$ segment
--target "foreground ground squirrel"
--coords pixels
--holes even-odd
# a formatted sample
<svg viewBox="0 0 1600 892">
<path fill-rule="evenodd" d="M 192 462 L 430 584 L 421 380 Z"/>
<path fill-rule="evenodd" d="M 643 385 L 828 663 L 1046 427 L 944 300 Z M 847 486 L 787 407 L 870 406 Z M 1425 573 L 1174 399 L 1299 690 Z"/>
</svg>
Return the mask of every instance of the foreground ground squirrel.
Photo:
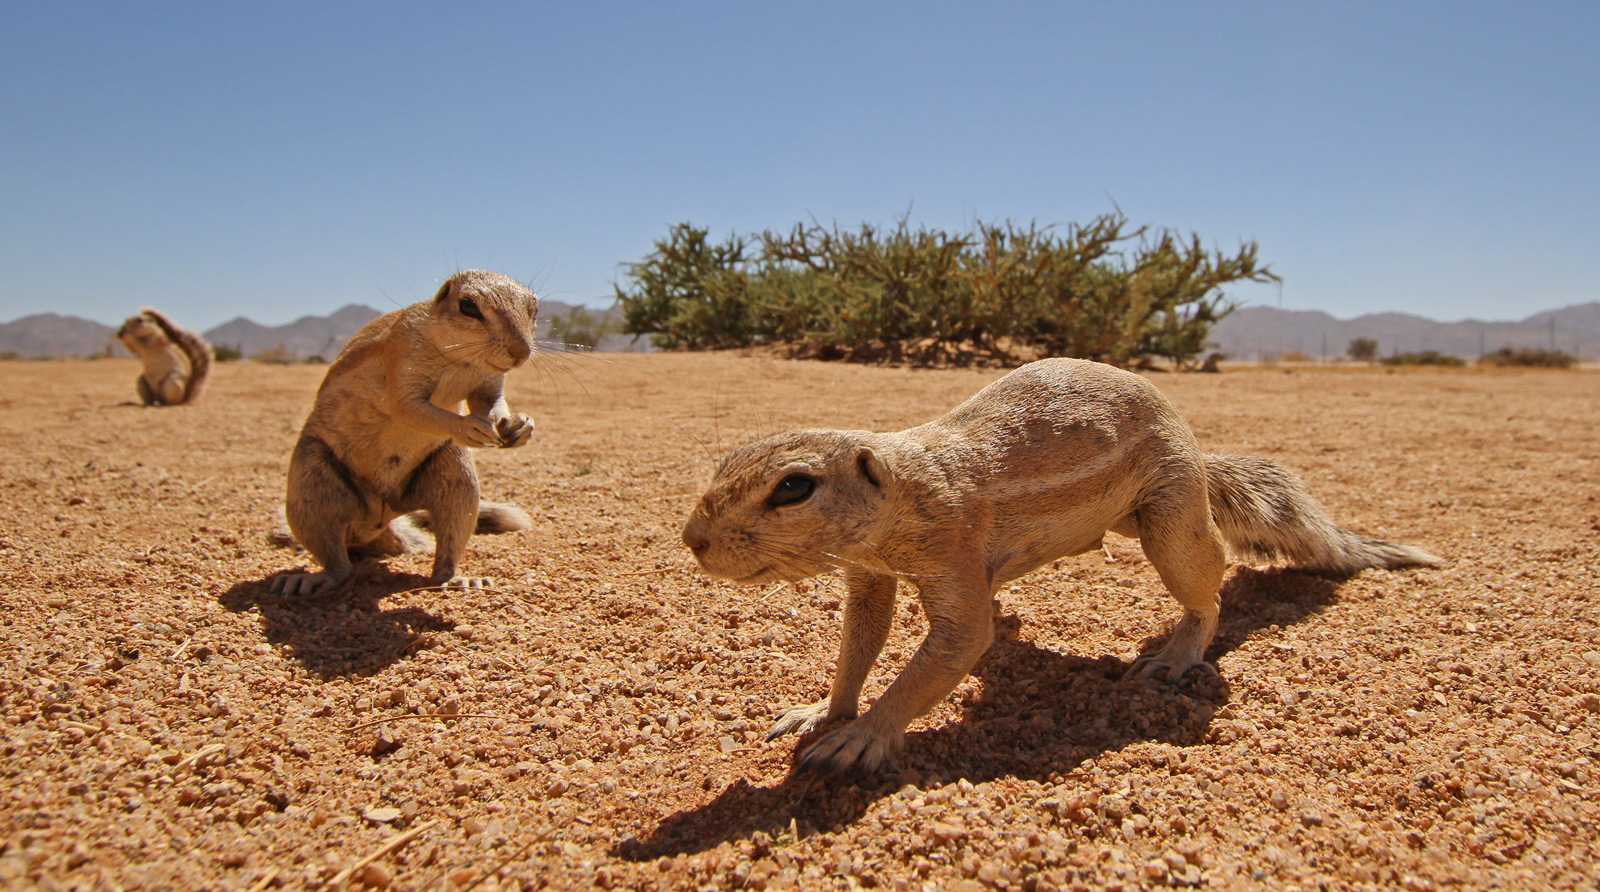
<svg viewBox="0 0 1600 892">
<path fill-rule="evenodd" d="M 293 536 L 323 565 L 323 572 L 286 574 L 275 578 L 271 589 L 294 595 L 313 593 L 340 584 L 352 574 L 351 555 L 384 555 L 426 549 L 418 524 L 425 522 L 437 539 L 431 581 L 455 587 L 478 588 L 491 580 L 457 575 L 471 533 L 527 529 L 531 520 L 519 507 L 481 501 L 470 447 L 520 447 L 530 440 L 533 424 L 526 415 L 511 413 L 503 393 L 505 374 L 528 360 L 535 349 L 536 295 L 516 281 L 498 273 L 470 269 L 448 278 L 434 297 L 372 320 L 352 338 L 329 368 L 290 460 L 285 516 Z"/>
<path fill-rule="evenodd" d="M 141 360 L 142 372 L 136 380 L 136 387 L 143 405 L 175 405 L 194 401 L 199 395 L 208 376 L 212 360 L 211 348 L 200 335 L 178 327 L 157 310 L 147 307 L 124 321 L 116 335 L 121 343 Z"/>
<path fill-rule="evenodd" d="M 1284 559 L 1293 566 L 1343 575 L 1366 568 L 1437 564 L 1438 558 L 1418 549 L 1369 538 L 1337 526 L 1284 468 L 1262 458 L 1202 454 L 1186 424 L 1158 390 L 1138 375 L 1100 363 L 1052 358 L 1016 369 L 937 420 L 897 433 L 809 429 L 781 433 L 735 450 L 725 458 L 683 531 L 684 542 L 711 575 L 753 584 L 795 580 L 841 568 L 848 587 L 841 649 L 829 698 L 785 711 L 767 737 L 809 732 L 829 720 L 856 717 L 860 689 L 890 630 L 898 578 L 915 585 L 930 628 L 906 667 L 864 716 L 818 739 L 802 756 L 801 767 L 876 772 L 894 759 L 910 722 L 933 708 L 966 676 L 992 641 L 992 597 L 1000 586 L 1058 558 L 1099 548 L 1106 530 L 1136 538 L 1166 586 L 1185 609 L 1164 648 L 1136 660 L 1128 674 L 1176 680 L 1201 661 L 1217 625 L 1227 545 L 1242 555 Z"/>
</svg>

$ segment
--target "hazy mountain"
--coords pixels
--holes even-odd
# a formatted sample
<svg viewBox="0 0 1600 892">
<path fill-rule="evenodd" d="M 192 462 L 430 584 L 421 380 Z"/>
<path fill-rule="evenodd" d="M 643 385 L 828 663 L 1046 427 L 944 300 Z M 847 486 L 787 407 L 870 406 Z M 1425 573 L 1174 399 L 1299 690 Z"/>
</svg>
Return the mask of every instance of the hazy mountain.
<svg viewBox="0 0 1600 892">
<path fill-rule="evenodd" d="M 1223 352 L 1240 360 L 1254 360 L 1296 350 L 1311 358 L 1343 356 L 1353 338 L 1377 339 L 1382 354 L 1433 350 L 1470 359 L 1506 347 L 1552 347 L 1590 360 L 1600 356 L 1600 302 L 1592 302 L 1534 314 L 1520 321 L 1493 322 L 1470 320 L 1446 323 L 1404 313 L 1378 313 L 1342 321 L 1324 312 L 1287 310 L 1270 307 L 1248 307 L 1235 311 L 1213 329 L 1211 340 Z"/>
<path fill-rule="evenodd" d="M 265 326 L 241 316 L 203 332 L 204 337 L 215 346 L 229 346 L 239 350 L 246 357 L 281 349 L 287 358 L 301 359 L 316 356 L 331 360 L 348 340 L 364 325 L 381 314 L 378 310 L 366 306 L 350 304 L 326 316 L 304 316 L 281 326 Z"/>
<path fill-rule="evenodd" d="M 103 352 L 109 344 L 114 343 L 116 328 L 78 317 L 46 313 L 27 316 L 11 322 L 0 324 L 0 353 L 12 353 L 25 357 L 75 356 L 90 355 Z"/>
<path fill-rule="evenodd" d="M 1378 313 L 1342 320 L 1320 311 L 1287 310 L 1270 307 L 1246 307 L 1231 314 L 1214 328 L 1211 340 L 1220 351 L 1245 361 L 1297 351 L 1311 358 L 1342 356 L 1353 338 L 1377 339 L 1382 354 L 1434 350 L 1470 359 L 1502 347 L 1554 347 L 1590 360 L 1600 357 L 1600 301 L 1537 313 L 1520 321 L 1489 322 L 1472 320 L 1444 323 L 1405 313 Z M 318 356 L 331 360 L 360 327 L 381 313 L 367 306 L 348 305 L 326 316 L 306 316 L 280 326 L 265 326 L 241 316 L 202 333 L 212 344 L 236 347 L 247 357 L 282 347 L 285 358 L 302 359 Z M 114 327 L 87 319 L 49 313 L 29 316 L 0 325 L 0 352 L 28 357 L 89 355 L 102 352 L 114 341 Z M 550 321 L 574 307 L 560 301 L 541 301 L 538 337 L 550 341 Z M 601 350 L 649 349 L 642 340 L 611 334 L 601 341 Z M 621 313 L 615 307 L 591 313 L 616 321 Z"/>
<path fill-rule="evenodd" d="M 266 326 L 242 316 L 202 332 L 211 345 L 235 347 L 246 357 L 281 350 L 282 359 L 305 359 L 316 355 L 330 361 L 363 325 L 380 315 L 380 310 L 352 303 L 326 316 L 304 316 L 284 325 Z M 0 325 L 0 353 L 10 352 L 25 357 L 83 356 L 104 352 L 114 341 L 115 328 L 92 320 L 49 313 L 29 316 Z M 573 306 L 559 301 L 541 300 L 537 337 L 550 340 L 550 319 L 570 311 Z M 602 340 L 601 350 L 639 349 L 627 336 L 611 335 Z M 590 310 L 602 318 L 620 317 L 619 310 Z M 128 355 L 118 344 L 115 355 Z"/>
</svg>

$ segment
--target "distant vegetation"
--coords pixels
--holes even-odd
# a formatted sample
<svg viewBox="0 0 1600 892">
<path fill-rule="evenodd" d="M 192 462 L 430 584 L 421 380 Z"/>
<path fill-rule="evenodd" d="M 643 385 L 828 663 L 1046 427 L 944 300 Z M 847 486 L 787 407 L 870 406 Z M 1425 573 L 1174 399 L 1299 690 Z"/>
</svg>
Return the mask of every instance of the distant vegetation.
<svg viewBox="0 0 1600 892">
<path fill-rule="evenodd" d="M 551 340 L 563 347 L 595 348 L 603 337 L 616 331 L 615 325 L 603 315 L 595 313 L 580 305 L 571 307 L 564 312 L 551 315 L 549 319 Z"/>
<path fill-rule="evenodd" d="M 236 347 L 222 344 L 218 344 L 213 346 L 212 350 L 214 359 L 219 362 L 226 362 L 237 361 L 243 358 L 242 352 Z"/>
<path fill-rule="evenodd" d="M 1351 359 L 1358 361 L 1372 362 L 1376 359 L 1379 351 L 1379 343 L 1376 339 L 1361 337 L 1350 340 L 1347 351 Z"/>
<path fill-rule="evenodd" d="M 284 344 L 280 343 L 272 347 L 261 350 L 250 356 L 251 361 L 255 362 L 277 364 L 287 364 L 295 361 L 294 355 Z"/>
<path fill-rule="evenodd" d="M 304 362 L 310 364 L 323 364 L 327 361 L 320 355 L 312 355 L 302 360 L 286 345 L 281 343 L 272 347 L 256 352 L 249 357 L 252 362 L 272 364 L 291 364 L 299 362 Z"/>
<path fill-rule="evenodd" d="M 1204 248 L 1198 235 L 1130 225 L 1120 213 L 1100 216 L 1086 225 L 1047 227 L 976 223 L 970 232 L 956 234 L 911 227 L 904 219 L 888 230 L 863 224 L 857 231 L 798 224 L 790 230 L 711 241 L 707 230 L 685 223 L 674 226 L 645 259 L 627 267 L 626 282 L 616 287 L 627 334 L 650 334 L 655 345 L 667 349 L 705 349 L 784 343 L 814 357 L 927 362 L 1028 359 L 1038 355 L 1077 356 L 1126 365 L 1147 357 L 1161 357 L 1187 367 L 1203 349 L 1212 326 L 1236 306 L 1222 289 L 1240 281 L 1273 282 L 1279 278 L 1258 261 L 1256 243 L 1246 243 L 1233 255 Z"/>
<path fill-rule="evenodd" d="M 1573 355 L 1560 351 L 1540 348 L 1525 348 L 1517 349 L 1506 347 L 1492 353 L 1486 354 L 1479 359 L 1480 364 L 1494 366 L 1514 366 L 1560 368 L 1572 368 L 1577 360 Z"/>
<path fill-rule="evenodd" d="M 1561 351 L 1538 348 L 1518 348 L 1506 347 L 1492 353 L 1486 354 L 1478 359 L 1478 365 L 1504 367 L 1510 366 L 1556 368 L 1571 368 L 1577 363 L 1574 356 Z M 1431 350 L 1421 352 L 1399 353 L 1379 360 L 1385 365 L 1400 366 L 1423 365 L 1461 367 L 1467 364 L 1463 358 Z M 1351 356 L 1356 357 L 1352 348 Z"/>
<path fill-rule="evenodd" d="M 1462 358 L 1432 350 L 1418 352 L 1400 353 L 1382 358 L 1381 362 L 1386 365 L 1397 366 L 1443 366 L 1456 367 L 1465 366 L 1466 362 Z"/>
</svg>

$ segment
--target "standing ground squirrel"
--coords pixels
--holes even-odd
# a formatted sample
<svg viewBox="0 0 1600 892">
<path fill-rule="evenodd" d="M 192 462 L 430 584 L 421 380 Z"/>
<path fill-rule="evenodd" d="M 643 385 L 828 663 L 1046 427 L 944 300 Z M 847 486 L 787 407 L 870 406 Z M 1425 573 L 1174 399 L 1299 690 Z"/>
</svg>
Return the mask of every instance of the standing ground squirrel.
<svg viewBox="0 0 1600 892">
<path fill-rule="evenodd" d="M 212 360 L 211 348 L 200 335 L 178 327 L 157 310 L 148 307 L 125 320 L 117 333 L 119 340 L 141 360 L 143 369 L 135 384 L 143 405 L 174 405 L 191 402 L 198 398 L 209 373 Z"/>
<path fill-rule="evenodd" d="M 1137 659 L 1128 674 L 1176 680 L 1200 662 L 1217 626 L 1227 544 L 1243 555 L 1276 558 L 1310 570 L 1346 574 L 1365 568 L 1439 564 L 1439 558 L 1418 549 L 1369 538 L 1337 526 L 1284 468 L 1264 458 L 1203 454 L 1175 409 L 1153 385 L 1131 372 L 1088 361 L 1052 358 L 1010 372 L 938 420 L 897 433 L 810 429 L 781 433 L 735 450 L 725 458 L 684 530 L 683 539 L 707 573 L 747 583 L 793 581 L 841 567 L 848 589 L 841 649 L 829 698 L 786 710 L 768 736 L 807 732 L 830 720 L 856 717 L 860 689 L 890 630 L 898 578 L 915 584 L 930 630 L 906 667 L 864 716 L 825 735 L 805 752 L 800 766 L 871 773 L 893 760 L 910 722 L 932 709 L 966 676 L 992 641 L 992 597 L 999 587 L 1058 558 L 1099 548 L 1106 530 L 1137 538 L 1166 586 L 1186 610 L 1163 649 Z"/>
<path fill-rule="evenodd" d="M 505 374 L 528 360 L 535 349 L 536 295 L 516 281 L 498 273 L 470 269 L 448 278 L 434 297 L 372 320 L 351 339 L 329 368 L 290 460 L 285 515 L 292 534 L 323 566 L 323 572 L 286 574 L 275 578 L 271 589 L 294 595 L 311 593 L 343 583 L 352 573 L 351 550 L 363 555 L 395 554 L 427 549 L 417 524 L 424 520 L 437 539 L 431 579 L 433 583 L 477 589 L 491 580 L 457 575 L 470 534 L 525 529 L 532 523 L 520 507 L 481 501 L 470 447 L 519 447 L 530 441 L 533 425 L 527 416 L 510 412 L 503 393 Z"/>
</svg>

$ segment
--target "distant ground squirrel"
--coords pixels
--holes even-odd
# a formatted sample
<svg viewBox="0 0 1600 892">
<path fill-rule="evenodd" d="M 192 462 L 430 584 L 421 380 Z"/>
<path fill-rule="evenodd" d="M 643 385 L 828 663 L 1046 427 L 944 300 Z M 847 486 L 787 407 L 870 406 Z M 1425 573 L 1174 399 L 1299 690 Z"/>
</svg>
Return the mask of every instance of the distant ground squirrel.
<svg viewBox="0 0 1600 892">
<path fill-rule="evenodd" d="M 281 574 L 271 588 L 297 596 L 340 585 L 353 571 L 350 555 L 387 555 L 427 549 L 417 524 L 424 521 L 437 539 L 431 579 L 433 583 L 475 589 L 491 580 L 457 575 L 467 542 L 472 532 L 503 532 L 530 527 L 528 515 L 516 506 L 481 501 L 471 447 L 519 447 L 530 441 L 533 425 L 527 416 L 510 412 L 503 393 L 505 374 L 527 361 L 535 350 L 536 295 L 516 281 L 498 273 L 470 269 L 448 278 L 434 297 L 372 320 L 350 340 L 328 370 L 290 461 L 285 512 L 292 535 L 323 565 L 323 572 Z"/>
<path fill-rule="evenodd" d="M 126 319 L 116 334 L 127 349 L 141 359 L 143 369 L 135 384 L 143 405 L 174 405 L 192 402 L 200 395 L 209 373 L 212 360 L 211 348 L 200 335 L 178 327 L 156 309 L 145 307 L 139 314 Z"/>
<path fill-rule="evenodd" d="M 747 583 L 793 581 L 840 567 L 848 586 L 842 645 L 829 698 L 785 711 L 767 738 L 810 731 L 829 720 L 856 717 L 861 686 L 889 633 L 898 578 L 915 584 L 930 631 L 906 667 L 864 716 L 823 736 L 803 754 L 801 767 L 875 772 L 894 759 L 910 722 L 932 709 L 966 676 L 992 641 L 992 597 L 1000 586 L 1058 558 L 1099 548 L 1106 530 L 1137 538 L 1161 579 L 1185 609 L 1165 648 L 1137 659 L 1128 674 L 1176 680 L 1200 661 L 1216 629 L 1227 544 L 1243 555 L 1285 559 L 1296 567 L 1343 574 L 1366 568 L 1438 564 L 1439 558 L 1418 549 L 1369 538 L 1337 526 L 1285 469 L 1263 458 L 1202 454 L 1185 422 L 1155 387 L 1134 373 L 1087 361 L 1051 358 L 1014 370 L 936 421 L 896 433 L 809 429 L 781 433 L 735 450 L 724 459 L 682 535 L 707 573 Z"/>
</svg>

